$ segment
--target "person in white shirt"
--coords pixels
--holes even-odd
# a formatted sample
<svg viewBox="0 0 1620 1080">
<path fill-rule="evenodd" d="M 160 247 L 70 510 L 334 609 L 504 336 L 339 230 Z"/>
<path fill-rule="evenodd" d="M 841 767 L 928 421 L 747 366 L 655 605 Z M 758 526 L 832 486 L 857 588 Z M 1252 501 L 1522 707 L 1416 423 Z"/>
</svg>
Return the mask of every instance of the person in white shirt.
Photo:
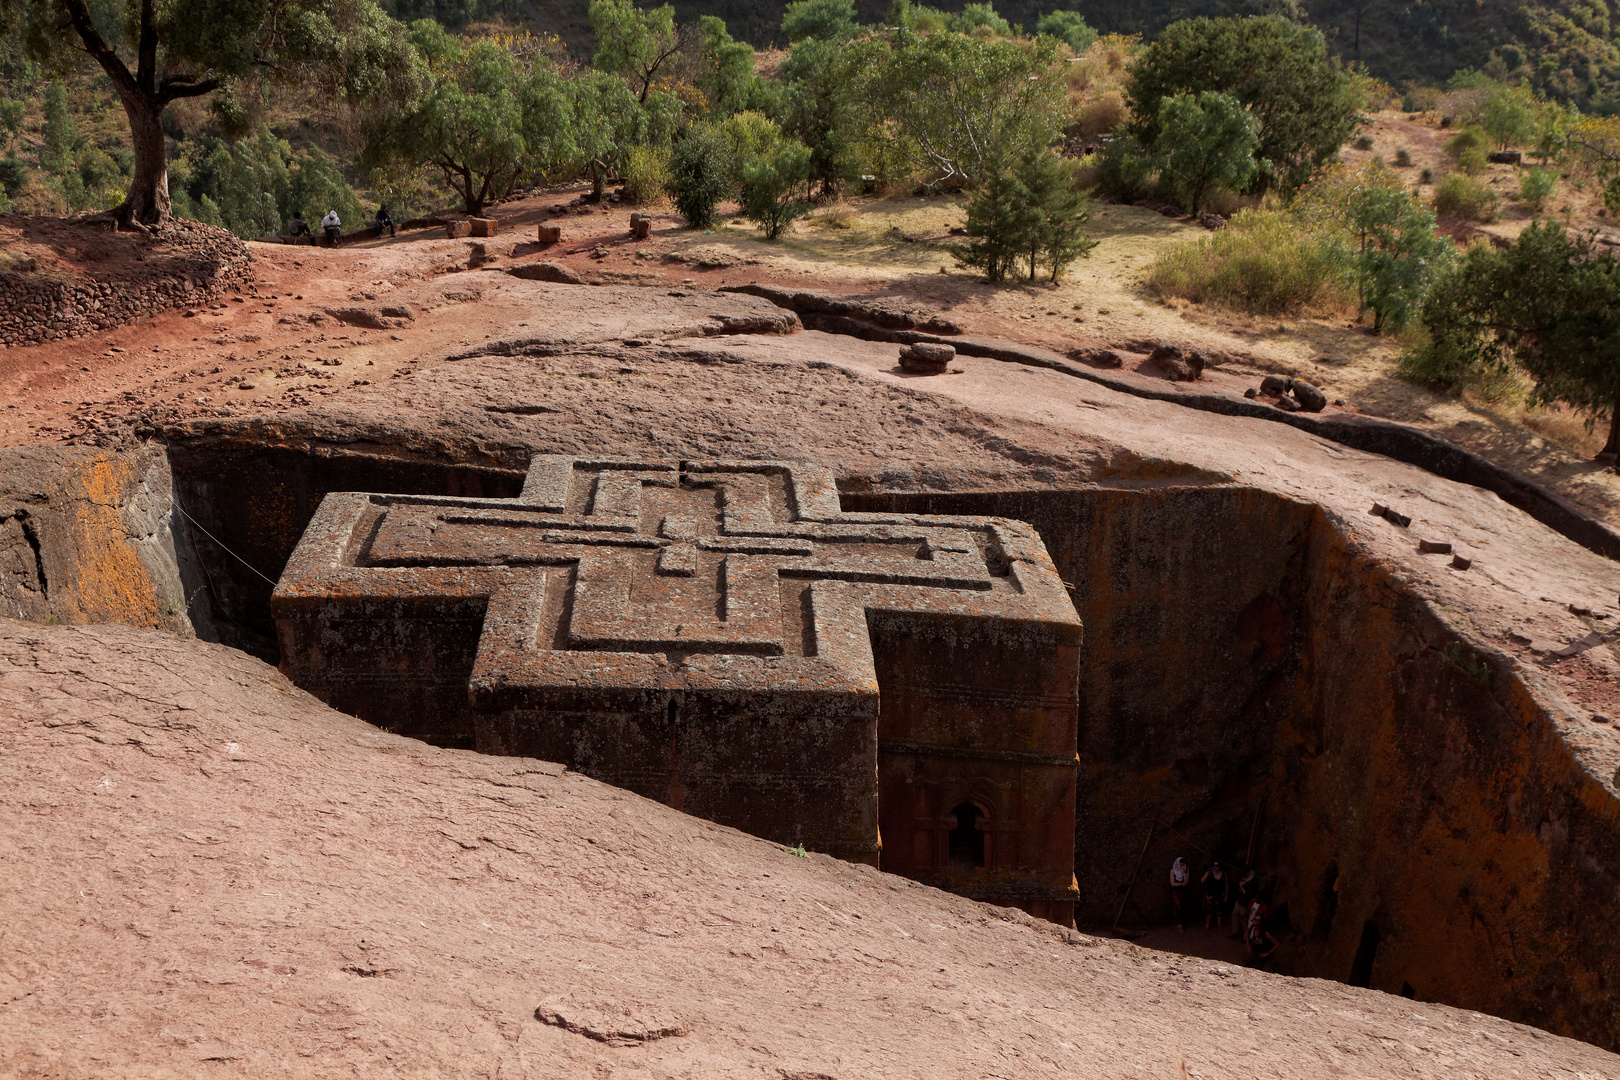
<svg viewBox="0 0 1620 1080">
<path fill-rule="evenodd" d="M 1170 882 L 1178 929 L 1183 927 L 1185 910 L 1190 892 L 1190 872 L 1186 859 L 1177 855 L 1170 869 Z"/>
<path fill-rule="evenodd" d="M 342 232 L 342 223 L 335 210 L 329 210 L 327 215 L 322 219 L 321 224 L 330 246 L 335 247 L 339 246 Z"/>
</svg>

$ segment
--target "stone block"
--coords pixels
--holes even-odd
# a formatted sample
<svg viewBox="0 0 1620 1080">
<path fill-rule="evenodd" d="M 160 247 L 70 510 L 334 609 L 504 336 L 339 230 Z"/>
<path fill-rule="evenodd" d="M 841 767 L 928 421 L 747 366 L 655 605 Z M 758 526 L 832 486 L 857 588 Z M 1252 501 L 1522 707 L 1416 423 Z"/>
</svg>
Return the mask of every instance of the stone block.
<svg viewBox="0 0 1620 1080">
<path fill-rule="evenodd" d="M 901 349 L 899 357 L 902 370 L 920 374 L 943 374 L 956 354 L 954 346 L 920 342 Z"/>
<path fill-rule="evenodd" d="M 272 597 L 285 670 L 297 684 L 341 709 L 400 732 L 439 741 L 471 739 L 480 751 L 541 757 L 729 826 L 861 862 L 882 868 L 1064 923 L 1072 922 L 1080 622 L 1037 533 L 1010 519 L 842 512 L 831 473 L 818 467 L 768 462 L 668 462 L 538 456 L 516 500 L 339 493 L 324 498 Z"/>
<path fill-rule="evenodd" d="M 561 238 L 561 230 L 560 226 L 542 224 L 538 226 L 537 235 L 538 242 L 543 245 L 550 245 L 559 242 Z"/>
<path fill-rule="evenodd" d="M 475 237 L 494 237 L 498 231 L 498 222 L 492 218 L 476 217 L 469 220 L 471 235 Z"/>
<path fill-rule="evenodd" d="M 471 229 L 470 222 L 463 220 L 452 220 L 445 223 L 446 238 L 461 238 L 470 235 Z"/>
<path fill-rule="evenodd" d="M 637 239 L 645 239 L 650 235 L 651 223 L 650 219 L 639 213 L 632 213 L 630 220 L 630 235 Z"/>
</svg>

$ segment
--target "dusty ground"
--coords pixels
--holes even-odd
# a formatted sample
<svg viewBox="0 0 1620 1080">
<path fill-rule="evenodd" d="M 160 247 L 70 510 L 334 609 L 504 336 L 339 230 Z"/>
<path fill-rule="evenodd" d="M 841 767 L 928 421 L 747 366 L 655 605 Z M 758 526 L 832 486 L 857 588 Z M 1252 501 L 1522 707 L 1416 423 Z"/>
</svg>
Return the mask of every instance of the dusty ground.
<svg viewBox="0 0 1620 1080">
<path fill-rule="evenodd" d="M 1491 1017 L 1314 980 L 1294 980 L 1088 937 L 821 856 L 803 857 L 539 762 L 433 749 L 328 710 L 263 664 L 221 647 L 125 627 L 54 628 L 0 620 L 0 1064 L 0 1074 L 22 1077 L 422 1076 L 871 1078 L 1152 1077 L 1373 1077 L 1584 1078 L 1620 1075 L 1620 1057 Z"/>
<path fill-rule="evenodd" d="M 593 283 L 659 285 L 705 292 L 726 284 L 769 282 L 880 297 L 943 312 L 972 333 L 998 335 L 1063 351 L 1096 346 L 1141 350 L 1162 339 L 1198 347 L 1223 361 L 1211 384 L 1238 394 L 1272 370 L 1313 380 L 1345 409 L 1421 426 L 1538 480 L 1611 523 L 1620 523 L 1620 475 L 1589 458 L 1597 446 L 1574 417 L 1434 395 L 1392 377 L 1398 342 L 1372 337 L 1345 320 L 1263 320 L 1215 310 L 1161 305 L 1139 282 L 1158 250 L 1205 234 L 1202 229 L 1137 207 L 1099 204 L 1092 226 L 1103 244 L 1062 283 L 991 287 L 957 269 L 947 250 L 950 227 L 965 220 L 959 201 L 943 197 L 868 198 L 815 214 L 777 244 L 766 244 L 744 220 L 732 217 L 710 234 L 686 230 L 673 212 L 653 210 L 654 234 L 644 242 L 628 238 L 628 207 L 613 205 L 578 214 L 565 193 L 531 198 L 493 208 L 504 231 L 491 241 L 447 240 L 440 229 L 414 231 L 337 250 L 253 244 L 259 277 L 252 294 L 187 318 L 179 312 L 73 342 L 0 351 L 0 445 L 85 437 L 114 416 L 229 416 L 334 396 L 526 323 L 545 328 L 545 314 L 493 303 L 492 270 L 545 261 L 562 263 Z M 375 331 L 320 318 L 326 309 L 402 300 L 416 304 L 417 318 L 408 325 Z M 1392 154 L 1394 145 L 1411 145 L 1418 165 L 1439 153 L 1438 131 L 1386 114 L 1378 123 L 1374 153 Z M 564 240 L 549 250 L 532 241 L 534 226 L 544 220 L 562 225 Z M 473 259 L 474 244 L 482 243 L 489 261 Z"/>
</svg>

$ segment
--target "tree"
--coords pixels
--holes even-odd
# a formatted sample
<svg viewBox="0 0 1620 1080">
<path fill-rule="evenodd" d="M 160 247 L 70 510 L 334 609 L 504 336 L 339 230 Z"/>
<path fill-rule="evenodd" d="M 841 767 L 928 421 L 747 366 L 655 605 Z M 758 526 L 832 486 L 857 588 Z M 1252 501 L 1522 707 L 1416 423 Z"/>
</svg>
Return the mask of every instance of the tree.
<svg viewBox="0 0 1620 1080">
<path fill-rule="evenodd" d="M 808 180 L 811 151 L 796 139 L 779 138 L 742 166 L 739 190 L 744 214 L 764 229 L 765 240 L 774 240 L 798 217 L 809 209 L 809 203 L 797 197 Z"/>
<path fill-rule="evenodd" d="M 1373 312 L 1373 333 L 1402 330 L 1418 311 L 1434 279 L 1451 262 L 1454 251 L 1451 241 L 1437 232 L 1435 215 L 1422 206 L 1399 175 L 1382 161 L 1372 160 L 1356 170 L 1342 165 L 1332 167 L 1299 195 L 1296 206 L 1302 219 L 1350 237 L 1360 310 Z"/>
<path fill-rule="evenodd" d="M 1479 123 L 1500 150 L 1530 141 L 1536 135 L 1536 122 L 1533 99 L 1527 90 L 1517 87 L 1495 86 L 1484 100 Z"/>
<path fill-rule="evenodd" d="M 1016 160 L 998 163 L 969 201 L 966 231 L 970 242 L 950 248 L 960 264 L 981 268 L 992 283 L 1005 280 L 1021 259 L 1027 260 L 1028 279 L 1034 281 L 1044 260 L 1053 283 L 1075 258 L 1087 255 L 1097 244 L 1082 231 L 1090 215 L 1090 195 L 1076 188 L 1075 163 L 1064 160 L 1046 147 L 1027 148 Z"/>
<path fill-rule="evenodd" d="M 1096 40 L 1098 32 L 1088 24 L 1080 12 L 1071 10 L 1058 9 L 1041 16 L 1036 25 L 1036 33 L 1051 35 L 1067 43 L 1077 55 L 1086 51 Z"/>
<path fill-rule="evenodd" d="M 588 155 L 579 147 L 579 88 L 545 55 L 518 56 L 501 40 L 483 39 L 464 46 L 429 19 L 411 24 L 411 40 L 430 66 L 430 88 L 419 103 L 377 112 L 368 128 L 362 163 L 369 171 L 392 163 L 427 164 L 438 170 L 470 215 L 480 215 L 489 201 L 504 196 L 520 182 L 557 166 L 578 164 Z M 603 77 L 618 88 L 632 118 L 640 112 L 621 79 Z"/>
<path fill-rule="evenodd" d="M 850 38 L 858 31 L 853 0 L 795 0 L 786 6 L 782 22 L 782 32 L 789 42 L 794 44 L 807 39 L 838 41 Z"/>
<path fill-rule="evenodd" d="M 961 12 L 950 19 L 950 28 L 958 33 L 974 34 L 984 31 L 1003 37 L 1013 37 L 1013 29 L 1010 23 L 994 9 L 993 4 L 982 2 L 971 2 L 966 4 Z"/>
<path fill-rule="evenodd" d="M 875 40 L 860 43 L 851 66 L 878 137 L 893 142 L 915 165 L 936 172 L 939 177 L 977 186 L 995 169 L 1017 158 L 1028 148 L 1050 145 L 1057 137 L 1067 95 L 1054 40 L 1040 37 L 1033 43 L 948 33 L 923 36 L 900 31 L 892 42 Z"/>
<path fill-rule="evenodd" d="M 754 49 L 748 44 L 732 40 L 724 20 L 714 16 L 701 16 L 697 24 L 698 54 L 693 84 L 702 91 L 711 115 L 724 117 L 750 108 L 762 82 L 756 71 Z"/>
<path fill-rule="evenodd" d="M 644 10 L 636 7 L 632 0 L 592 0 L 589 9 L 589 21 L 597 39 L 597 49 L 592 62 L 598 70 L 619 74 L 630 82 L 640 103 L 645 104 L 661 72 L 667 74 L 678 66 L 686 40 L 676 25 L 674 9 L 667 3 L 660 8 Z"/>
<path fill-rule="evenodd" d="M 714 223 L 717 204 L 731 192 L 731 166 L 729 146 L 722 134 L 707 126 L 699 126 L 674 147 L 670 162 L 670 194 L 678 211 L 692 228 L 706 228 Z"/>
<path fill-rule="evenodd" d="M 1029 249 L 1028 240 L 1038 228 L 1039 212 L 1030 203 L 1029 193 L 1013 170 L 1005 167 L 991 169 L 968 203 L 965 231 L 969 239 L 967 243 L 951 246 L 951 253 L 958 263 L 983 270 L 987 280 L 994 283 L 1003 281 Z"/>
<path fill-rule="evenodd" d="M 1587 414 L 1588 431 L 1605 418 L 1610 426 L 1603 454 L 1620 453 L 1620 264 L 1611 253 L 1596 251 L 1590 240 L 1570 235 L 1556 222 L 1535 222 L 1521 233 L 1518 242 L 1505 251 L 1477 245 L 1431 292 L 1421 315 L 1431 337 L 1428 367 L 1441 381 L 1462 382 L 1513 360 L 1534 380 L 1533 404 L 1564 404 Z"/>
<path fill-rule="evenodd" d="M 1078 187 L 1078 163 L 1060 156 L 1048 148 L 1027 150 L 1018 165 L 1018 178 L 1036 213 L 1033 235 L 1024 240 L 1028 254 L 1030 281 L 1035 280 L 1038 260 L 1045 260 L 1050 282 L 1056 283 L 1064 270 L 1078 258 L 1088 256 L 1098 241 L 1087 236 L 1083 227 L 1089 222 L 1092 202 L 1090 192 Z"/>
<path fill-rule="evenodd" d="M 1254 155 L 1259 145 L 1259 121 L 1231 96 L 1205 90 L 1196 95 L 1180 94 L 1160 99 L 1159 134 L 1153 147 L 1153 159 L 1160 169 L 1183 193 L 1189 214 L 1197 216 L 1207 193 L 1220 188 L 1238 190 L 1248 185 L 1260 169 Z"/>
<path fill-rule="evenodd" d="M 87 57 L 100 65 L 125 109 L 135 155 L 127 197 L 112 213 L 120 225 L 154 226 L 172 215 L 162 114 L 174 101 L 209 95 L 245 120 L 252 81 L 270 79 L 297 83 L 322 94 L 350 99 L 415 97 L 422 67 L 405 41 L 403 30 L 369 0 L 164 0 L 0 0 L 0 19 L 16 20 L 29 54 L 61 71 Z"/>
<path fill-rule="evenodd" d="M 1278 182 L 1286 193 L 1299 189 L 1316 169 L 1333 158 L 1354 129 L 1360 105 L 1354 81 L 1328 53 L 1319 31 L 1273 15 L 1255 18 L 1195 18 L 1172 24 L 1129 65 L 1132 81 L 1129 93 L 1135 135 L 1151 150 L 1161 130 L 1160 101 L 1180 93 L 1219 92 L 1233 97 L 1260 121 L 1258 158 L 1271 162 L 1272 171 L 1258 174 L 1260 184 Z"/>
<path fill-rule="evenodd" d="M 825 196 L 857 172 L 855 147 L 862 129 L 858 100 L 852 90 L 855 79 L 855 63 L 850 50 L 841 41 L 811 36 L 796 42 L 779 72 L 785 87 L 779 117 L 783 130 L 805 144 L 811 152 L 810 179 Z"/>
</svg>

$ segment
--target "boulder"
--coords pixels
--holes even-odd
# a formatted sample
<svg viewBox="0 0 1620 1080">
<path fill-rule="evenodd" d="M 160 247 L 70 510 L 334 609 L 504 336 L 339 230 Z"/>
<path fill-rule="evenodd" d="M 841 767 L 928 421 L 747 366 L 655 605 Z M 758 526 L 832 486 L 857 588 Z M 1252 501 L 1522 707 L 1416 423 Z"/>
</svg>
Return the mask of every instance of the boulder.
<svg viewBox="0 0 1620 1080">
<path fill-rule="evenodd" d="M 943 374 L 956 354 L 954 347 L 948 345 L 928 343 L 917 343 L 904 348 L 900 352 L 900 364 L 903 370 L 920 374 Z"/>
<path fill-rule="evenodd" d="M 470 225 L 468 221 L 462 220 L 452 220 L 445 223 L 446 237 L 453 239 L 469 236 L 470 232 Z"/>
<path fill-rule="evenodd" d="M 1309 383 L 1302 380 L 1294 379 L 1291 388 L 1293 395 L 1303 410 L 1312 413 L 1320 412 L 1327 404 L 1326 396 L 1320 389 Z"/>
<path fill-rule="evenodd" d="M 1148 360 L 1158 366 L 1167 378 L 1172 381 L 1196 381 L 1203 365 L 1202 354 L 1190 354 L 1198 357 L 1196 369 L 1187 352 L 1178 346 L 1162 343 L 1155 346 Z"/>
<path fill-rule="evenodd" d="M 1522 163 L 1522 153 L 1518 150 L 1499 150 L 1488 153 L 1488 159 L 1489 163 L 1518 165 Z"/>
<path fill-rule="evenodd" d="M 1301 407 L 1296 400 L 1288 396 L 1284 395 L 1278 397 L 1275 406 L 1283 411 L 1290 412 L 1295 412 L 1300 411 Z"/>
<path fill-rule="evenodd" d="M 492 237 L 498 233 L 498 222 L 492 218 L 477 217 L 470 220 L 469 224 L 472 236 L 481 237 Z"/>
<path fill-rule="evenodd" d="M 1260 388 L 1260 393 L 1268 395 L 1286 395 L 1293 387 L 1293 379 L 1283 376 L 1269 375 L 1263 378 Z"/>
<path fill-rule="evenodd" d="M 560 226 L 542 224 L 538 226 L 537 235 L 538 242 L 543 245 L 549 245 L 559 242 L 561 238 L 561 230 Z"/>
<path fill-rule="evenodd" d="M 632 213 L 630 220 L 630 235 L 637 239 L 646 239 L 650 234 L 651 223 L 649 218 L 639 213 Z"/>
<path fill-rule="evenodd" d="M 580 285 L 585 283 L 583 278 L 569 268 L 553 263 L 536 263 L 506 268 L 506 273 L 525 280 Z"/>
<path fill-rule="evenodd" d="M 1218 230 L 1227 227 L 1228 223 L 1227 219 L 1221 215 L 1214 213 L 1207 212 L 1200 215 L 1198 219 L 1199 224 L 1204 227 L 1211 230 Z"/>
</svg>

